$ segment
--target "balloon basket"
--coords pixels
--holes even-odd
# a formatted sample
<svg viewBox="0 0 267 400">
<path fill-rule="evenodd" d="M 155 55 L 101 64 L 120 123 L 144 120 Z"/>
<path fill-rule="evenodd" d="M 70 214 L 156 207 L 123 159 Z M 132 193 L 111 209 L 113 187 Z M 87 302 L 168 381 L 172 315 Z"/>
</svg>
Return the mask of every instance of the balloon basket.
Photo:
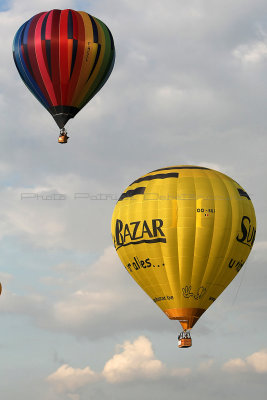
<svg viewBox="0 0 267 400">
<path fill-rule="evenodd" d="M 66 143 L 68 142 L 68 138 L 66 130 L 63 127 L 60 131 L 60 134 L 58 139 L 58 143 L 62 143 L 60 144 Z"/>
<path fill-rule="evenodd" d="M 189 332 L 184 331 L 179 335 L 178 340 L 178 347 L 181 348 L 187 348 L 192 346 L 192 340 Z"/>
</svg>

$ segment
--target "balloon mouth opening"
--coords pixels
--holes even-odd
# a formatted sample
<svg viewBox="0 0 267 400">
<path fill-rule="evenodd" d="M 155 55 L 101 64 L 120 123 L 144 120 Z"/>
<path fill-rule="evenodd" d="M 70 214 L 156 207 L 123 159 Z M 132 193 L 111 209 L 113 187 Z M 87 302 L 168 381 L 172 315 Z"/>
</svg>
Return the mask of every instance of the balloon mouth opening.
<svg viewBox="0 0 267 400">
<path fill-rule="evenodd" d="M 50 108 L 49 111 L 52 115 L 55 121 L 60 129 L 64 128 L 69 119 L 74 118 L 75 116 L 79 111 L 80 110 L 76 107 L 68 106 L 56 106 Z"/>
<path fill-rule="evenodd" d="M 174 309 L 170 309 L 164 310 L 165 314 L 167 315 L 169 319 L 174 320 L 179 320 L 179 321 L 181 325 L 184 330 L 190 330 L 196 323 L 201 316 L 206 310 L 205 309 L 197 308 L 172 308 Z"/>
</svg>

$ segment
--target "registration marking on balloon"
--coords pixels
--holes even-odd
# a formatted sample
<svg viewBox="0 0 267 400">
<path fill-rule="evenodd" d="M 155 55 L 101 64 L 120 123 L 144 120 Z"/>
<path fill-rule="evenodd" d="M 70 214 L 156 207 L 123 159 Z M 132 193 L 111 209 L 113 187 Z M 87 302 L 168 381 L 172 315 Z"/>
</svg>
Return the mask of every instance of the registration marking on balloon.
<svg viewBox="0 0 267 400">
<path fill-rule="evenodd" d="M 210 214 L 211 214 L 215 213 L 215 209 L 211 209 L 197 208 L 196 211 L 198 213 L 205 213 L 205 217 L 207 213 Z"/>
</svg>

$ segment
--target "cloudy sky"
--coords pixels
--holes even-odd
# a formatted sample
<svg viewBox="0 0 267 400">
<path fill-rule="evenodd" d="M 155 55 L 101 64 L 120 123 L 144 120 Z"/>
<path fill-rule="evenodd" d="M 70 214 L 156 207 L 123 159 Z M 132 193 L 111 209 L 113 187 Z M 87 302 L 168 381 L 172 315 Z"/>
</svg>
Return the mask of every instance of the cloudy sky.
<svg viewBox="0 0 267 400">
<path fill-rule="evenodd" d="M 267 361 L 266 329 L 267 325 L 266 265 L 267 257 L 266 201 L 267 145 L 267 4 L 265 0 L 167 0 L 163 1 L 153 0 L 65 0 L 0 0 L 0 122 L 0 279 L 4 287 L 0 302 L 1 333 L 0 338 L 0 391 L 6 400 L 20 400 L 22 395 L 29 400 L 78 400 L 137 399 L 154 400 L 204 397 L 208 399 L 248 400 L 256 394 L 262 399 L 266 393 Z M 184 351 L 177 348 L 177 332 L 181 329 L 175 321 L 169 321 L 124 270 L 112 246 L 110 222 L 116 199 L 131 181 L 154 169 L 178 164 L 191 164 L 207 166 L 224 172 L 241 184 L 250 195 L 255 207 L 258 223 L 257 238 L 252 252 L 244 268 L 220 298 L 202 317 L 193 330 L 193 347 Z M 83 10 L 103 20 L 113 33 L 117 55 L 114 71 L 101 92 L 67 125 L 71 138 L 67 146 L 57 145 L 58 129 L 54 121 L 35 99 L 22 83 L 14 65 L 12 55 L 12 40 L 17 29 L 34 14 L 55 8 Z"/>
</svg>

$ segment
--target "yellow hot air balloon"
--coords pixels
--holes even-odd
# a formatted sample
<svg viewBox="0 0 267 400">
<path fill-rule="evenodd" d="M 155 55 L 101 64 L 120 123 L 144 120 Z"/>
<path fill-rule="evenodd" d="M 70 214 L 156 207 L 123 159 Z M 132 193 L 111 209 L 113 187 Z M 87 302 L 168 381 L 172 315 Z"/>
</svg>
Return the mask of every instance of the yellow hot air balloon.
<svg viewBox="0 0 267 400">
<path fill-rule="evenodd" d="M 151 172 L 134 181 L 122 194 L 115 207 L 112 219 L 112 234 L 116 250 L 125 268 L 139 285 L 170 319 L 179 320 L 184 330 L 179 339 L 179 347 L 188 347 L 192 344 L 189 331 L 200 317 L 219 296 L 241 269 L 249 254 L 254 243 L 256 231 L 256 217 L 250 197 L 240 185 L 229 177 L 217 171 L 207 168 L 195 166 L 173 166 Z"/>
</svg>

